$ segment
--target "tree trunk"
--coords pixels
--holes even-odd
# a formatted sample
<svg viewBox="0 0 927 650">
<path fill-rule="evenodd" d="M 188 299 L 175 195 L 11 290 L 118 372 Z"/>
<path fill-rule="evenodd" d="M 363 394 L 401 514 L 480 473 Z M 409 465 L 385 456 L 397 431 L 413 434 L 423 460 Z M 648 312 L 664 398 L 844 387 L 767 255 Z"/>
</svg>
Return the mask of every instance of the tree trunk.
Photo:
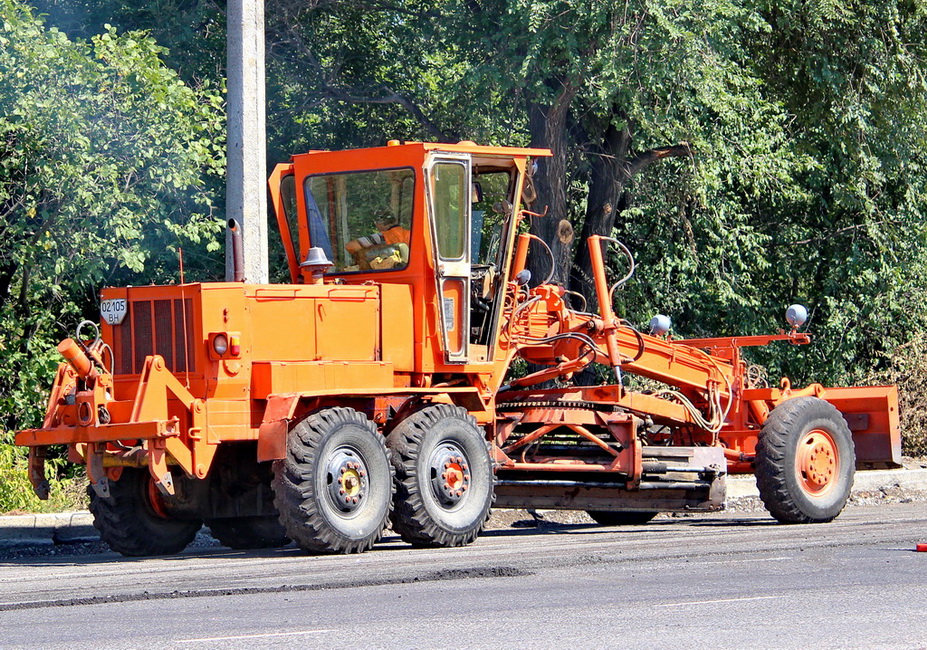
<svg viewBox="0 0 927 650">
<path fill-rule="evenodd" d="M 570 288 L 586 297 L 589 311 L 598 311 L 598 302 L 595 293 L 591 260 L 586 239 L 593 235 L 611 236 L 617 218 L 624 207 L 627 183 L 634 176 L 652 163 L 664 158 L 691 155 L 691 147 L 686 143 L 648 150 L 636 155 L 631 155 L 632 133 L 627 126 L 620 130 L 609 124 L 601 144 L 597 146 L 593 160 L 585 220 L 573 267 Z M 628 266 L 624 266 L 613 274 L 621 278 L 628 271 Z"/>
<path fill-rule="evenodd" d="M 531 134 L 531 146 L 551 149 L 553 157 L 537 159 L 538 167 L 534 177 L 538 197 L 533 206 L 535 211 L 542 212 L 547 208 L 547 216 L 531 219 L 530 232 L 542 239 L 550 246 L 554 261 L 554 268 L 551 281 L 566 286 L 569 276 L 572 248 L 572 228 L 567 220 L 566 179 L 568 144 L 566 124 L 570 105 L 576 94 L 576 88 L 568 82 L 563 84 L 561 91 L 551 107 L 532 103 L 529 107 L 529 126 Z M 536 243 L 528 260 L 528 268 L 532 274 L 532 284 L 538 284 L 551 274 L 551 259 Z"/>
<path fill-rule="evenodd" d="M 625 127 L 618 130 L 614 125 L 614 121 L 610 121 L 601 142 L 593 145 L 586 214 L 581 236 L 577 247 L 575 261 L 571 271 L 570 288 L 582 294 L 587 299 L 587 310 L 596 311 L 598 303 L 595 293 L 591 261 L 586 238 L 596 234 L 610 236 L 618 215 L 622 196 L 628 179 L 628 158 L 632 137 L 624 115 L 616 108 L 613 115 L 625 118 Z"/>
</svg>

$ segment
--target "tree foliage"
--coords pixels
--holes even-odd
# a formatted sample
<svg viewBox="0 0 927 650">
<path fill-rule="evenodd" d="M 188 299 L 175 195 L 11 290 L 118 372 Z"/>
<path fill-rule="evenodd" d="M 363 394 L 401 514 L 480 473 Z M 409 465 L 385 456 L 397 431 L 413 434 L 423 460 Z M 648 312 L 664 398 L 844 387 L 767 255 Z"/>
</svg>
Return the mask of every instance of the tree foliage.
<svg viewBox="0 0 927 650">
<path fill-rule="evenodd" d="M 54 345 L 94 300 L 99 285 L 159 280 L 176 275 L 178 247 L 186 243 L 191 254 L 205 250 L 219 228 L 212 212 L 211 186 L 224 170 L 221 96 L 208 88 L 192 89 L 160 61 L 163 50 L 148 36 L 133 32 L 119 34 L 110 26 L 88 40 L 71 40 L 56 28 L 48 29 L 18 0 L 0 1 L 0 239 L 0 363 L 5 369 L 0 385 L 4 423 L 8 428 L 34 422 L 54 363 Z"/>
<path fill-rule="evenodd" d="M 927 135 L 922 126 L 927 113 L 925 86 L 927 43 L 927 15 L 919 3 L 874 2 L 760 3 L 759 8 L 771 28 L 768 40 L 755 43 L 751 53 L 757 73 L 790 116 L 789 133 L 793 147 L 814 162 L 796 181 L 804 190 L 804 196 L 784 204 L 781 210 L 762 215 L 775 244 L 768 256 L 773 283 L 814 306 L 811 326 L 819 339 L 804 361 L 816 371 L 840 381 L 859 380 L 873 364 L 882 364 L 893 349 L 926 328 L 927 308 L 924 298 L 927 243 L 923 214 L 927 213 L 925 162 Z"/>
</svg>

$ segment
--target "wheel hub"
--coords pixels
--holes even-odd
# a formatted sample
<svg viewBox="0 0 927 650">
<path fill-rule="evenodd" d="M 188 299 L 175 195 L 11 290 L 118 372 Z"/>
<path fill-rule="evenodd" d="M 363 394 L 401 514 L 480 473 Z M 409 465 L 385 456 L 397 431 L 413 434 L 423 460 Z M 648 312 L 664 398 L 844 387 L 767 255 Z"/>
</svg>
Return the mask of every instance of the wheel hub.
<svg viewBox="0 0 927 650">
<path fill-rule="evenodd" d="M 160 518 L 166 520 L 171 518 L 165 505 L 163 496 L 152 478 L 148 475 L 146 485 L 148 504 L 155 515 Z"/>
<path fill-rule="evenodd" d="M 829 433 L 820 429 L 814 429 L 803 436 L 799 443 L 798 450 L 797 467 L 803 488 L 809 493 L 816 496 L 823 494 L 835 484 L 838 470 L 838 458 L 836 444 Z"/>
<path fill-rule="evenodd" d="M 327 465 L 328 496 L 337 509 L 345 513 L 351 513 L 358 509 L 364 502 L 369 492 L 369 481 L 367 467 L 363 459 L 354 449 L 347 447 L 339 447 L 331 456 Z"/>
<path fill-rule="evenodd" d="M 469 461 L 464 452 L 458 445 L 452 442 L 445 442 L 440 444 L 435 448 L 430 457 L 430 470 L 433 493 L 439 503 L 446 507 L 453 507 L 462 501 L 471 486 L 471 479 L 469 465 Z"/>
</svg>

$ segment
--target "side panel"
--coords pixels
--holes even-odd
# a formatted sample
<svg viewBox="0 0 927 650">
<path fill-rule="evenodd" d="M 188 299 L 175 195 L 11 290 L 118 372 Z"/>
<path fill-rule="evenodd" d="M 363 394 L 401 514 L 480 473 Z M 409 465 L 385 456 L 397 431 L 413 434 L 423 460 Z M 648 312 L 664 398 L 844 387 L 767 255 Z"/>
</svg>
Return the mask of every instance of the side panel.
<svg viewBox="0 0 927 650">
<path fill-rule="evenodd" d="M 378 389 L 389 390 L 393 388 L 393 368 L 391 364 L 383 362 L 268 362 L 254 362 L 252 393 L 253 399 L 265 399 L 271 395 L 303 393 L 307 395 L 329 393 L 334 390 L 346 393 L 353 391 L 366 391 Z"/>
<path fill-rule="evenodd" d="M 856 450 L 857 464 L 858 469 L 868 469 L 901 466 L 901 443 L 897 391 L 896 386 L 878 386 L 872 387 L 827 388 L 823 398 L 834 405 L 844 416 L 852 433 Z"/>
<path fill-rule="evenodd" d="M 384 284 L 380 286 L 381 296 L 381 311 L 382 361 L 391 362 L 397 372 L 413 372 L 415 368 L 415 348 L 413 298 L 413 289 L 410 285 Z"/>
<path fill-rule="evenodd" d="M 247 355 L 254 360 L 297 361 L 313 360 L 317 358 L 316 340 L 317 336 L 315 313 L 316 301 L 314 297 L 299 294 L 293 290 L 256 291 L 250 306 L 251 316 L 251 325 L 245 339 L 250 342 L 250 346 L 246 345 Z"/>
<path fill-rule="evenodd" d="M 380 333 L 379 292 L 369 287 L 345 286 L 327 286 L 325 288 L 325 296 L 316 301 L 314 317 L 316 321 L 316 346 L 318 358 L 327 361 L 349 360 L 354 361 L 371 361 L 380 359 Z M 281 336 L 286 336 L 286 330 L 281 330 Z"/>
<path fill-rule="evenodd" d="M 250 374 L 252 357 L 247 353 L 251 340 L 251 332 L 254 328 L 249 317 L 247 297 L 242 284 L 223 283 L 214 285 L 202 284 L 201 301 L 202 331 L 199 340 L 199 346 L 207 355 L 209 334 L 221 332 L 240 332 L 242 336 L 242 351 L 239 357 L 222 359 L 207 357 L 203 368 L 206 375 L 207 389 L 205 396 L 208 399 L 231 400 L 243 400 L 248 398 L 250 390 Z"/>
</svg>

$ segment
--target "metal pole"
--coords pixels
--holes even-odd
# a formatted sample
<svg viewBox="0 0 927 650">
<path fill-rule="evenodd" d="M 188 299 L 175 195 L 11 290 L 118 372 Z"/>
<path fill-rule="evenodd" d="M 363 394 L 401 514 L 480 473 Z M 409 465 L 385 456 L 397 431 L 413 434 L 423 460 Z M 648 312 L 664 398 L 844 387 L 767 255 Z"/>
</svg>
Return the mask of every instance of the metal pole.
<svg viewBox="0 0 927 650">
<path fill-rule="evenodd" d="M 244 281 L 250 283 L 266 283 L 268 279 L 266 171 L 264 32 L 264 0 L 229 0 L 227 4 L 228 132 L 227 156 L 228 160 L 226 212 L 228 218 L 237 220 L 242 226 L 244 269 Z M 231 236 L 226 237 L 226 279 L 231 281 L 233 266 Z"/>
</svg>

